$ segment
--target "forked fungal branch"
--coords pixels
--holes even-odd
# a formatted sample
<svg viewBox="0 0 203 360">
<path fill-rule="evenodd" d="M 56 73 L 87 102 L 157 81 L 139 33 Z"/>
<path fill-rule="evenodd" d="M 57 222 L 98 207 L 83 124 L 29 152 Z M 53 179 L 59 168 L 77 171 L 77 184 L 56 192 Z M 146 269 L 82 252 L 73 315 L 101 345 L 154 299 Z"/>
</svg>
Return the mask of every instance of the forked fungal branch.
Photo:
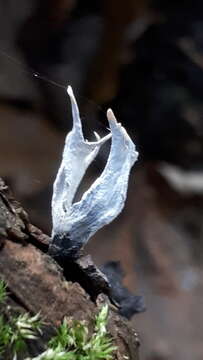
<svg viewBox="0 0 203 360">
<path fill-rule="evenodd" d="M 124 128 L 117 121 L 111 109 L 107 110 L 107 116 L 110 128 L 110 133 L 102 138 L 95 132 L 96 142 L 90 142 L 84 139 L 81 121 L 77 104 L 71 86 L 67 89 L 71 102 L 73 123 L 73 127 L 66 137 L 62 160 L 53 186 L 52 209 L 52 220 L 53 224 L 52 235 L 52 241 L 50 245 L 51 252 L 56 255 L 73 257 L 78 256 L 79 251 L 98 230 L 115 219 L 122 210 L 125 203 L 127 191 L 129 174 L 132 166 L 139 156 L 134 144 Z M 80 183 L 88 167 L 95 158 L 99 151 L 101 146 L 110 138 L 112 138 L 110 153 L 105 167 L 102 173 L 84 194 L 79 202 L 73 203 L 73 199 Z"/>
</svg>

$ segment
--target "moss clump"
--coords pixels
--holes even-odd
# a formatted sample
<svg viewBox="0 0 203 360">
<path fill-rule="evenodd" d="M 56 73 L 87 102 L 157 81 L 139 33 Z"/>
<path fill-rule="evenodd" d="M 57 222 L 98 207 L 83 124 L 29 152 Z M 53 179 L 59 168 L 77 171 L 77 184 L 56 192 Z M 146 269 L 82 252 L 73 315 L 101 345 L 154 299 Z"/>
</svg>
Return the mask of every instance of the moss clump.
<svg viewBox="0 0 203 360">
<path fill-rule="evenodd" d="M 108 305 L 104 305 L 95 318 L 93 332 L 90 336 L 87 324 L 83 321 L 78 321 L 68 318 L 64 318 L 60 326 L 55 331 L 55 335 L 49 341 L 44 352 L 33 358 L 27 358 L 24 360 L 97 360 L 101 359 L 105 360 L 109 360 L 113 359 L 113 354 L 116 349 L 116 347 L 112 345 L 112 340 L 107 332 L 108 312 Z M 21 359 L 27 347 L 27 341 L 32 340 L 36 340 L 43 334 L 41 329 L 42 323 L 39 314 L 32 316 L 27 313 L 7 318 L 6 315 L 0 315 L 0 359 L 17 360 L 19 355 Z M 5 302 L 7 297 L 6 284 L 0 279 L 0 305 Z"/>
</svg>

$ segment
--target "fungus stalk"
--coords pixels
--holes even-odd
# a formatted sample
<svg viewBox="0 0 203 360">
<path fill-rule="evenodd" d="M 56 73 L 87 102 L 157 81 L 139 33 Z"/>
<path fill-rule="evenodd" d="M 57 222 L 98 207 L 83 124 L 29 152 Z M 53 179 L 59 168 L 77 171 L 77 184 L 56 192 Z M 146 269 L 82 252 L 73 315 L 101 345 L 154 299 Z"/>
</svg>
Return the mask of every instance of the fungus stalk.
<svg viewBox="0 0 203 360">
<path fill-rule="evenodd" d="M 111 109 L 107 110 L 107 116 L 110 128 L 110 133 L 101 139 L 95 132 L 96 142 L 90 142 L 84 139 L 81 121 L 77 104 L 71 87 L 69 86 L 67 91 L 71 101 L 73 123 L 73 127 L 66 137 L 62 160 L 53 186 L 52 209 L 52 220 L 53 224 L 52 235 L 52 240 L 50 246 L 50 252 L 55 256 L 65 256 L 70 258 L 79 256 L 80 251 L 92 236 L 100 229 L 115 219 L 122 210 L 125 203 L 128 185 L 129 174 L 132 167 L 138 157 L 134 144 L 124 128 L 117 121 Z M 111 138 L 111 147 L 109 156 L 105 167 L 101 175 L 95 181 L 92 185 L 83 195 L 80 201 L 73 203 L 73 200 L 79 185 L 87 169 L 95 158 L 99 151 L 101 146 Z"/>
</svg>

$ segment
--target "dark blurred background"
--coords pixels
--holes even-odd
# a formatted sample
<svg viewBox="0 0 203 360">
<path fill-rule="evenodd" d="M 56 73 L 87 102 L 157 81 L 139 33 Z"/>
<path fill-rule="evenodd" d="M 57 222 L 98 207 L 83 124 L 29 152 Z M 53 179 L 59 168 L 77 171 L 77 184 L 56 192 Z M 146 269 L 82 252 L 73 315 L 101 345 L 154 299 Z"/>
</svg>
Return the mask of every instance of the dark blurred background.
<svg viewBox="0 0 203 360">
<path fill-rule="evenodd" d="M 82 0 L 0 0 L 0 153 L 1 175 L 11 186 L 15 195 L 29 212 L 32 222 L 47 232 L 51 231 L 50 204 L 52 185 L 60 160 L 65 136 L 71 125 L 70 105 L 66 92 L 67 85 L 71 83 L 80 106 L 86 135 L 91 139 L 93 129 L 102 134 L 106 133 L 106 124 L 105 110 L 111 106 L 136 143 L 141 156 L 131 175 L 126 208 L 116 221 L 99 232 L 90 242 L 87 249 L 99 266 L 109 260 L 120 260 L 125 272 L 125 284 L 132 291 L 145 296 L 148 311 L 134 317 L 131 321 L 140 334 L 141 342 L 141 359 L 148 360 L 203 360 L 203 286 L 202 282 L 203 262 L 203 89 L 203 1 L 133 0 Z M 84 191 L 101 172 L 108 154 L 108 146 L 102 152 L 88 172 L 80 190 Z"/>
</svg>

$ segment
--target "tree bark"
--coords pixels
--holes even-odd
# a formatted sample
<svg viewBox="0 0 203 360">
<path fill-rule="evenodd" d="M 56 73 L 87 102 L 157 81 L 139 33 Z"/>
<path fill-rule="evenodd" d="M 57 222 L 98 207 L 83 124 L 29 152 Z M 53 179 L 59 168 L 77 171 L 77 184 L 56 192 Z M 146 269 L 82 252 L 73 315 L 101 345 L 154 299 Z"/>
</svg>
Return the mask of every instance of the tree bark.
<svg viewBox="0 0 203 360">
<path fill-rule="evenodd" d="M 49 237 L 40 230 L 31 224 L 28 216 L 19 203 L 13 197 L 10 191 L 1 178 L 0 180 L 0 277 L 4 279 L 8 285 L 9 293 L 9 300 L 14 308 L 16 306 L 22 311 L 28 311 L 32 314 L 40 313 L 42 317 L 51 328 L 59 325 L 64 316 L 70 316 L 78 320 L 86 320 L 91 325 L 93 319 L 102 303 L 109 302 L 108 297 L 103 294 L 97 295 L 93 301 L 91 296 L 81 287 L 76 278 L 73 282 L 67 281 L 67 278 L 74 278 L 73 276 L 68 277 L 68 268 L 64 271 L 47 253 L 49 241 Z M 126 355 L 129 359 L 138 360 L 138 353 L 139 341 L 135 332 L 130 326 L 127 321 L 118 314 L 116 308 L 110 304 L 109 322 L 108 327 L 114 343 L 119 347 L 116 352 L 115 359 L 124 359 Z M 70 272 L 75 269 L 70 267 Z"/>
</svg>

